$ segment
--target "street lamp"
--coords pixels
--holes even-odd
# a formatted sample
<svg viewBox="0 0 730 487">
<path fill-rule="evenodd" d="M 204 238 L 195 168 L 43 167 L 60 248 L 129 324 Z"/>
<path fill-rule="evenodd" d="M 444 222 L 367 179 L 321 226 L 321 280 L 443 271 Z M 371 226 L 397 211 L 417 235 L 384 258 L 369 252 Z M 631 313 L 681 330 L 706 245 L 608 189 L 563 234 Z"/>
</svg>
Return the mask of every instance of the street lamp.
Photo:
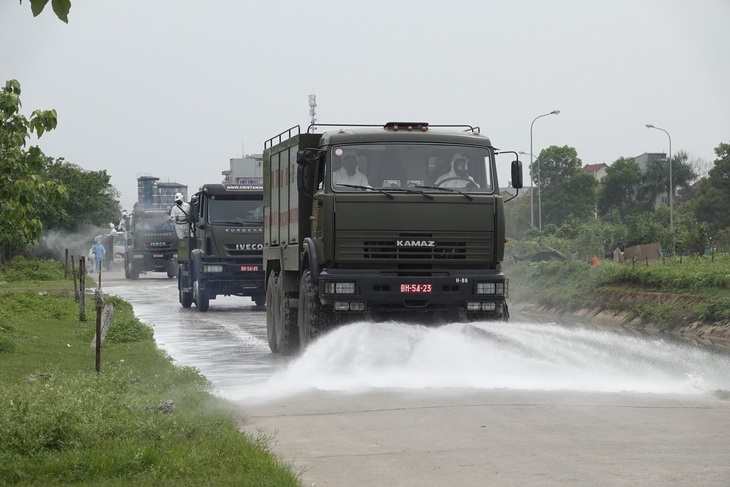
<svg viewBox="0 0 730 487">
<path fill-rule="evenodd" d="M 644 125 L 648 128 L 659 130 L 664 132 L 668 136 L 669 140 L 669 195 L 670 217 L 670 231 L 674 237 L 673 226 L 673 191 L 672 168 L 672 149 L 671 136 L 668 131 L 662 128 L 655 126 L 651 124 Z"/>
<path fill-rule="evenodd" d="M 530 187 L 530 193 L 531 215 L 531 226 L 534 226 L 534 203 L 533 205 L 534 197 L 533 199 L 534 190 L 532 182 L 532 163 L 529 167 Z M 531 162 L 534 160 L 534 156 L 530 153 L 522 151 L 517 152 L 521 155 L 530 156 Z"/>
<path fill-rule="evenodd" d="M 556 115 L 560 113 L 560 110 L 554 110 L 550 112 L 538 116 L 532 121 L 530 129 L 530 145 L 531 167 L 534 162 L 533 139 L 533 124 L 540 118 L 551 115 Z M 538 186 L 539 230 L 542 230 L 541 193 L 540 168 L 539 159 L 538 162 L 538 167 L 537 182 Z M 531 224 L 534 228 L 534 200 L 532 188 L 532 176 L 531 178 Z"/>
</svg>

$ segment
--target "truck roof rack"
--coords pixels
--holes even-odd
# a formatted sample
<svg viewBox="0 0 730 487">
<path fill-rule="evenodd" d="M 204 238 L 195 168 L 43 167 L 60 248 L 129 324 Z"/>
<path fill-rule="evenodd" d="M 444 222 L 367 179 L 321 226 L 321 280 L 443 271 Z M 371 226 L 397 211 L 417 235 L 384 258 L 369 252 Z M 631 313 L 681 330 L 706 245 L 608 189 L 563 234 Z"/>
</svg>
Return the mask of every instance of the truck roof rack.
<svg viewBox="0 0 730 487">
<path fill-rule="evenodd" d="M 434 127 L 439 128 L 460 128 L 467 132 L 480 133 L 480 127 L 476 127 L 466 124 L 430 124 L 427 122 L 394 122 L 390 121 L 384 125 L 368 124 L 324 124 L 320 123 L 308 125 L 307 133 L 312 133 L 312 129 L 316 127 L 381 127 L 386 130 L 393 131 L 405 130 L 410 131 L 418 130 L 419 131 L 426 131 L 430 128 Z M 276 137 L 281 137 L 286 131 Z"/>
</svg>

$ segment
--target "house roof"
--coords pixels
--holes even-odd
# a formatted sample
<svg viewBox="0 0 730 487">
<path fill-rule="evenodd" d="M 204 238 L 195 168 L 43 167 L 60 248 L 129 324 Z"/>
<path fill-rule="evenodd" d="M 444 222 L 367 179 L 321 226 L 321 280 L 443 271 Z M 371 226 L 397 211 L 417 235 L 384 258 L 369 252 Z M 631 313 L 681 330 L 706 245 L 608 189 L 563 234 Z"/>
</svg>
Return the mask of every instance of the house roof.
<svg viewBox="0 0 730 487">
<path fill-rule="evenodd" d="M 591 173 L 599 171 L 602 168 L 608 166 L 604 163 L 598 163 L 596 164 L 588 164 L 583 167 L 583 171 Z"/>
</svg>

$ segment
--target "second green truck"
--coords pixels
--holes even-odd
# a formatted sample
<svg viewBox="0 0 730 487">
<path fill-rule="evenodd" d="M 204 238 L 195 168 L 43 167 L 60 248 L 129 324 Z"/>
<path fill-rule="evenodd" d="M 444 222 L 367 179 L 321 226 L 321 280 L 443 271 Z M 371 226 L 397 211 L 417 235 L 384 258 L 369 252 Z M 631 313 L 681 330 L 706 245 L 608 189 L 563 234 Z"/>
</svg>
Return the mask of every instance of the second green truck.
<svg viewBox="0 0 730 487">
<path fill-rule="evenodd" d="M 188 308 L 194 303 L 198 311 L 208 311 L 210 300 L 222 295 L 249 296 L 258 307 L 265 304 L 264 275 L 262 256 L 263 209 L 262 204 L 263 189 L 261 185 L 235 185 L 209 184 L 204 186 L 191 198 L 189 215 L 191 236 L 180 241 L 178 252 L 178 279 L 179 301 L 183 307 Z"/>
</svg>

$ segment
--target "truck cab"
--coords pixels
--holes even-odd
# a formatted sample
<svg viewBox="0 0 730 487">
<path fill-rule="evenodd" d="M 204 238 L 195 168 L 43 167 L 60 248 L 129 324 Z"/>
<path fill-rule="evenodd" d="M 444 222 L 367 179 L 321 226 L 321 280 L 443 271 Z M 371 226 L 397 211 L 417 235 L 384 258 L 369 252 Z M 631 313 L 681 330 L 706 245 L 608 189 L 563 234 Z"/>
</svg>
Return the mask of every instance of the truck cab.
<svg viewBox="0 0 730 487">
<path fill-rule="evenodd" d="M 191 199 L 190 220 L 191 236 L 181 243 L 179 254 L 178 278 L 179 298 L 181 305 L 187 308 L 194 303 L 199 311 L 208 311 L 210 300 L 222 295 L 249 296 L 259 307 L 265 304 L 264 275 L 262 258 L 263 214 L 262 201 L 263 189 L 261 184 L 238 185 L 206 184 Z"/>
</svg>

